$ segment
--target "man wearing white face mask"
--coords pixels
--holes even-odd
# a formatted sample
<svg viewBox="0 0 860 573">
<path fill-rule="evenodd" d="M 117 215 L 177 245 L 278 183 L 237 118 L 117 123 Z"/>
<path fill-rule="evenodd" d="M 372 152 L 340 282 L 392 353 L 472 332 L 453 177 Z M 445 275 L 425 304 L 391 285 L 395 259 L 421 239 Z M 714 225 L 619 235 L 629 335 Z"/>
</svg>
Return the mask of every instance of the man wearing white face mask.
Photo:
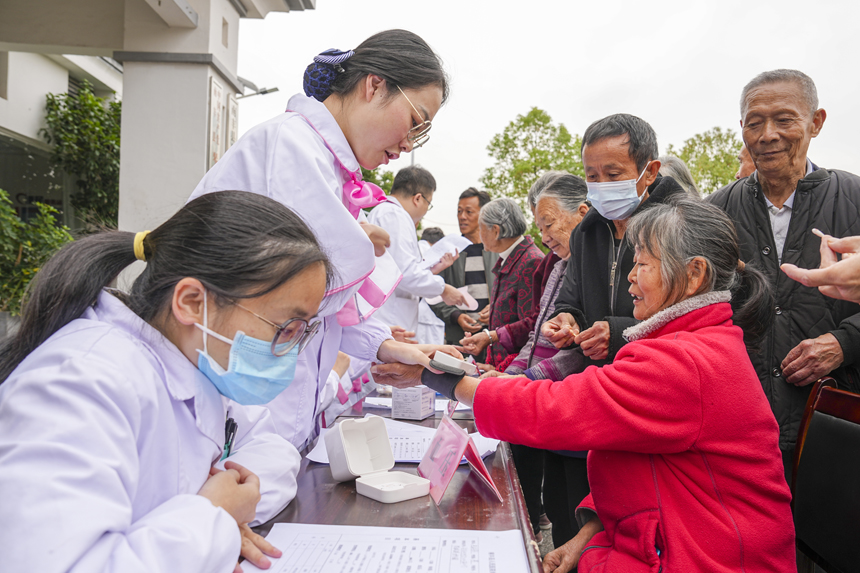
<svg viewBox="0 0 860 573">
<path fill-rule="evenodd" d="M 571 257 L 557 301 L 555 313 L 542 327 L 542 332 L 558 349 L 577 345 L 586 358 L 585 365 L 610 363 L 624 342 L 622 330 L 634 324 L 632 299 L 627 290 L 629 285 L 627 278 L 633 266 L 633 252 L 623 239 L 630 216 L 650 205 L 663 202 L 686 191 L 673 179 L 659 175 L 660 163 L 655 132 L 648 123 L 637 117 L 626 114 L 616 114 L 594 122 L 586 131 L 583 138 L 582 155 L 588 189 L 588 199 L 593 207 L 570 237 Z"/>
</svg>

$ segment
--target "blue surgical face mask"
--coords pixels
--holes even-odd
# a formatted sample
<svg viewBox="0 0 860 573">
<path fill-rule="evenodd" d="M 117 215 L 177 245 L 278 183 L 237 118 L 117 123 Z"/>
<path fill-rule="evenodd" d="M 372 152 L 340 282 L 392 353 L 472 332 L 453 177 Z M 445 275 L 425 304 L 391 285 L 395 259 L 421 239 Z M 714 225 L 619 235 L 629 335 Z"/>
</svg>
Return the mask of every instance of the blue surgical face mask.
<svg viewBox="0 0 860 573">
<path fill-rule="evenodd" d="M 611 220 L 620 220 L 628 218 L 643 200 L 637 193 L 637 186 L 651 162 L 649 162 L 638 178 L 620 181 L 600 182 L 587 182 L 588 193 L 587 198 L 595 209 L 604 217 Z"/>
<path fill-rule="evenodd" d="M 271 350 L 271 341 L 262 341 L 248 336 L 241 331 L 237 331 L 233 341 L 208 328 L 208 312 L 206 295 L 204 292 L 204 325 L 194 324 L 203 331 L 204 345 L 203 351 L 198 349 L 198 368 L 214 385 L 222 395 L 242 405 L 260 405 L 269 403 L 292 383 L 295 373 L 298 354 L 298 344 L 284 356 L 275 356 Z M 209 335 L 231 345 L 228 367 L 226 371 L 208 354 L 207 339 Z"/>
</svg>

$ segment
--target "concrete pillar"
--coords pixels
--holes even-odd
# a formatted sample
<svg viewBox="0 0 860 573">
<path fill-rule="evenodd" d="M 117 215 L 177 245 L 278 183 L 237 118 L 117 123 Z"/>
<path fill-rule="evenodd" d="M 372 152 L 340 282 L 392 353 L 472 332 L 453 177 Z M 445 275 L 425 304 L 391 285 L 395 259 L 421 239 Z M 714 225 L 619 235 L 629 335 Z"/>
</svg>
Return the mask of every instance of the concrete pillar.
<svg viewBox="0 0 860 573">
<path fill-rule="evenodd" d="M 126 0 L 124 49 L 113 56 L 124 63 L 124 75 L 120 188 L 119 229 L 134 231 L 154 228 L 179 209 L 216 158 L 223 154 L 227 147 L 229 122 L 239 107 L 230 105 L 241 88 L 236 76 L 239 14 L 228 0 L 187 0 L 196 15 L 196 27 L 170 27 L 146 0 Z"/>
</svg>

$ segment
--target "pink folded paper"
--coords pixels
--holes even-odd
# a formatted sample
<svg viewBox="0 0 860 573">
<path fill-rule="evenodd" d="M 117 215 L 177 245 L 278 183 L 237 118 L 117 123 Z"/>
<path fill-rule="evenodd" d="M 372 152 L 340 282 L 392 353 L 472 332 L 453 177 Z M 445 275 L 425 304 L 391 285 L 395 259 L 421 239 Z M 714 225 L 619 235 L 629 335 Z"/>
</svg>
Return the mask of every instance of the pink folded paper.
<svg viewBox="0 0 860 573">
<path fill-rule="evenodd" d="M 433 439 L 418 467 L 418 474 L 431 482 L 430 495 L 438 506 L 458 466 L 464 455 L 472 470 L 479 478 L 485 484 L 493 491 L 500 502 L 503 500 L 472 439 L 465 430 L 456 425 L 449 417 L 445 416 L 437 429 Z"/>
</svg>

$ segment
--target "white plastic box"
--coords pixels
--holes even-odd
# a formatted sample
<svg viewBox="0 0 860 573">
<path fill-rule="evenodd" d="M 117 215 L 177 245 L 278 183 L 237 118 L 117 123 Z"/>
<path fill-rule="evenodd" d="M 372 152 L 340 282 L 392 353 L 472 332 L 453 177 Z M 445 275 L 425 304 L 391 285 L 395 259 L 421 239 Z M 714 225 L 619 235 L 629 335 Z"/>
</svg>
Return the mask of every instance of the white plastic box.
<svg viewBox="0 0 860 573">
<path fill-rule="evenodd" d="M 402 389 L 394 388 L 392 392 L 392 412 L 391 417 L 396 419 L 423 420 L 435 414 L 435 400 L 436 392 L 430 388 L 422 385 L 410 388 Z"/>
<path fill-rule="evenodd" d="M 333 427 L 325 434 L 325 442 L 333 478 L 340 482 L 356 479 L 356 493 L 384 503 L 393 503 L 428 495 L 430 488 L 429 480 L 408 473 L 389 471 L 394 465 L 394 458 L 384 421 L 379 416 L 371 416 L 361 419 L 345 419 Z"/>
</svg>

